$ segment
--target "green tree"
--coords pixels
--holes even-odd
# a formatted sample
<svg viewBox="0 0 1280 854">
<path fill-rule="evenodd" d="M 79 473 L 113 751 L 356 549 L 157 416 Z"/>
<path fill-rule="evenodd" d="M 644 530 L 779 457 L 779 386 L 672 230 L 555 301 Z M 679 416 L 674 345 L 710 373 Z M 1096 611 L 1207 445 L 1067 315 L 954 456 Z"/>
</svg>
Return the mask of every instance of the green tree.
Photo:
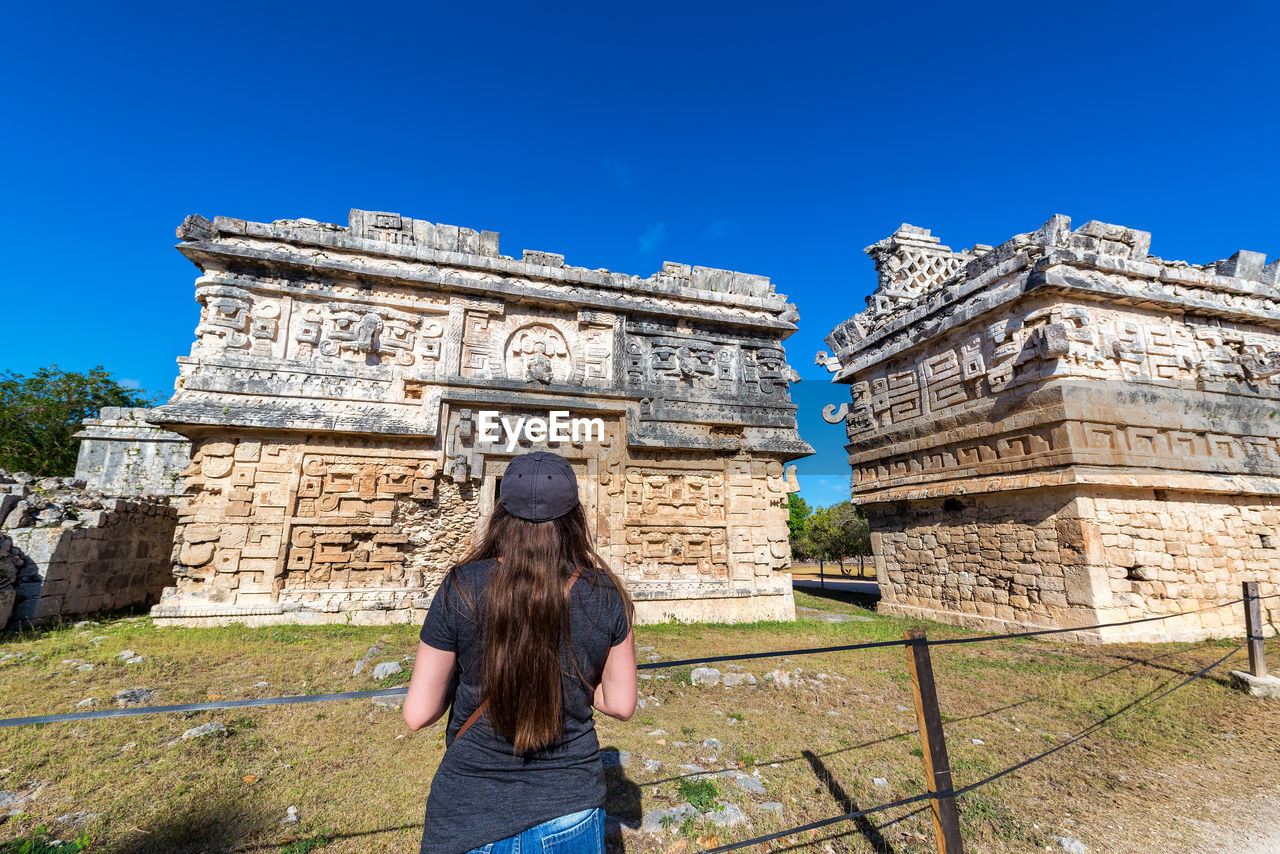
<svg viewBox="0 0 1280 854">
<path fill-rule="evenodd" d="M 832 559 L 832 549 L 835 533 L 832 526 L 829 508 L 821 508 L 814 509 L 806 521 L 806 533 L 803 539 L 806 549 L 806 557 L 817 558 L 820 564 L 825 566 L 825 560 Z"/>
<path fill-rule="evenodd" d="M 55 365 L 41 368 L 29 375 L 6 372 L 0 375 L 0 468 L 25 471 L 44 476 L 67 476 L 74 474 L 80 441 L 74 437 L 85 418 L 96 416 L 102 407 L 145 407 L 154 404 L 154 399 L 146 393 L 123 387 L 100 365 L 85 373 L 63 371 Z"/>
<path fill-rule="evenodd" d="M 872 553 L 870 538 L 869 524 L 862 508 L 845 501 L 833 506 L 830 510 L 835 540 L 833 559 L 840 561 L 842 568 L 844 558 L 858 557 L 860 569 L 863 565 L 862 558 Z"/>
<path fill-rule="evenodd" d="M 807 503 L 798 492 L 788 494 L 788 521 L 789 537 L 793 544 L 805 536 L 807 519 L 810 513 L 810 509 Z"/>
</svg>

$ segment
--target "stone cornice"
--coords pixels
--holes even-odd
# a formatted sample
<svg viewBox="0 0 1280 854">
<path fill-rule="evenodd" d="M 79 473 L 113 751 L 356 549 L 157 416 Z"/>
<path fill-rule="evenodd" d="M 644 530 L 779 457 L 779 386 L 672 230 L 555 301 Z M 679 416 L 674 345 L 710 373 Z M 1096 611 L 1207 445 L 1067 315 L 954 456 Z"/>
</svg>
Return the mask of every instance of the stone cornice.
<svg viewBox="0 0 1280 854">
<path fill-rule="evenodd" d="M 353 236 L 337 226 L 313 227 L 255 223 L 218 217 L 208 228 L 178 230 L 187 240 L 177 248 L 202 270 L 249 266 L 298 272 L 311 276 L 386 281 L 468 293 L 487 294 L 534 301 L 563 302 L 638 315 L 697 317 L 711 322 L 781 331 L 783 339 L 795 331 L 798 314 L 782 294 L 774 293 L 766 277 L 669 263 L 650 278 L 562 265 L 564 259 L 544 253 L 527 253 L 525 260 L 399 244 Z M 546 286 L 560 286 L 553 294 L 545 291 Z M 681 305 L 662 305 L 664 299 Z"/>
<path fill-rule="evenodd" d="M 1075 290 L 1097 298 L 1135 305 L 1147 304 L 1168 311 L 1219 317 L 1280 329 L 1280 290 L 1274 280 L 1280 273 L 1279 261 L 1263 268 L 1261 254 L 1242 252 L 1223 262 L 1197 267 L 1144 255 L 1150 235 L 1100 223 L 1089 223 L 1070 233 L 1067 217 L 1054 217 L 1034 234 L 1020 235 L 968 262 L 957 274 L 923 292 L 906 303 L 885 311 L 871 308 L 836 327 L 827 341 L 835 349 L 834 357 L 820 357 L 834 373 L 833 382 L 852 382 L 855 375 L 872 365 L 899 354 L 935 334 L 988 314 L 1031 290 L 1042 288 Z M 1105 276 L 1069 276 L 1064 270 L 1097 271 Z M 1128 242 L 1101 240 L 1102 233 Z"/>
</svg>

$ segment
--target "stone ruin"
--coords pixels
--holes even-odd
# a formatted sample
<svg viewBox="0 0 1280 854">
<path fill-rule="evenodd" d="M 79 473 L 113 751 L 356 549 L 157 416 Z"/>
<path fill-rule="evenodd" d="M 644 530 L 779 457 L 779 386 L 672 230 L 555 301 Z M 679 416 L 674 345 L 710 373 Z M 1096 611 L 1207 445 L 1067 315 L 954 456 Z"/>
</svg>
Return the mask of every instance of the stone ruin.
<svg viewBox="0 0 1280 854">
<path fill-rule="evenodd" d="M 10 473 L 0 470 L 0 628 L 35 625 L 65 617 L 157 602 L 164 587 L 172 582 L 170 550 L 177 518 L 166 497 L 142 494 L 120 499 L 86 487 L 84 480 L 52 477 L 38 478 L 26 473 Z"/>
<path fill-rule="evenodd" d="M 498 234 L 354 209 L 347 227 L 301 219 L 262 223 L 191 216 L 179 227 L 180 249 L 200 270 L 195 296 L 202 309 L 191 356 L 182 360 L 174 397 L 146 420 L 190 440 L 192 452 L 174 551 L 176 581 L 151 613 L 159 625 L 346 621 L 376 623 L 420 620 L 444 573 L 468 546 L 511 456 L 535 449 L 552 450 L 570 458 L 601 552 L 623 576 L 636 602 L 639 621 L 793 619 L 786 502 L 797 483 L 784 464 L 813 450 L 799 438 L 789 387 L 798 377 L 786 362 L 782 341 L 795 330 L 798 313 L 765 277 L 672 263 L 648 278 L 568 266 L 560 254 L 526 251 L 519 260 L 499 254 Z M 560 411 L 601 421 L 599 433 L 552 439 L 548 435 L 494 436 L 482 421 L 487 410 L 511 419 Z"/>
<path fill-rule="evenodd" d="M 834 328 L 817 360 L 851 389 L 851 402 L 823 412 L 828 421 L 846 423 L 855 502 L 867 508 L 884 611 L 988 629 L 1085 625 L 1173 614 L 1171 619 L 1086 633 L 1097 640 L 1190 639 L 1240 634 L 1243 609 L 1213 607 L 1241 597 L 1241 581 L 1257 580 L 1264 596 L 1278 591 L 1280 568 L 1280 264 L 1248 250 L 1204 266 L 1149 256 L 1149 233 L 1094 221 L 1072 231 L 1068 217 L 1054 216 L 1038 230 L 1000 244 L 954 252 L 926 230 L 907 225 L 869 249 L 880 278 L 866 310 Z M 1280 619 L 1280 599 L 1262 602 L 1267 623 Z"/>
<path fill-rule="evenodd" d="M 146 422 L 150 410 L 143 408 L 103 407 L 97 417 L 83 420 L 84 429 L 75 436 L 81 440 L 75 476 L 86 483 L 89 488 L 108 495 L 123 496 L 148 494 L 161 495 L 177 495 L 185 491 L 180 474 L 190 462 L 190 443 L 183 437 Z"/>
</svg>

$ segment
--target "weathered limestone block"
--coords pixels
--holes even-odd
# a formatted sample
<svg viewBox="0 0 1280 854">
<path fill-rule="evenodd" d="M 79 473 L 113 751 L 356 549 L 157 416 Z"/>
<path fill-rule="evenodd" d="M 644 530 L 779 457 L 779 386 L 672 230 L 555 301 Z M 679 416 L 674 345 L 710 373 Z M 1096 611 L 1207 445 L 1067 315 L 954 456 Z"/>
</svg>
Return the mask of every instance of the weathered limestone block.
<svg viewBox="0 0 1280 854">
<path fill-rule="evenodd" d="M 908 226 L 868 249 L 881 276 L 865 311 L 834 329 L 817 360 L 851 387 L 851 401 L 823 412 L 829 420 L 846 422 L 855 501 L 867 507 L 886 609 L 983 627 L 1078 626 L 1174 613 L 1171 619 L 1089 634 L 1103 640 L 1194 638 L 1240 634 L 1241 609 L 1213 607 L 1239 597 L 1240 581 L 1256 580 L 1270 593 L 1280 584 L 1280 545 L 1274 532 L 1280 511 L 1280 307 L 1275 281 L 1280 264 L 1246 251 L 1214 264 L 1195 266 L 1149 256 L 1149 233 L 1092 221 L 1072 232 L 1068 218 L 1057 215 L 1035 232 L 1016 236 L 1000 246 L 953 252 L 924 230 Z M 930 533 L 939 547 L 920 547 Z"/>
<path fill-rule="evenodd" d="M 201 312 L 191 357 L 182 358 L 175 396 L 146 418 L 193 443 L 172 556 L 175 580 L 152 615 L 162 624 L 418 621 L 447 569 L 465 552 L 511 457 L 536 449 L 551 449 L 571 460 L 601 552 L 627 581 L 642 620 L 792 619 L 785 498 L 797 485 L 784 464 L 812 451 L 797 435 L 789 387 L 798 378 L 786 362 L 782 342 L 795 329 L 796 309 L 764 277 L 671 263 L 647 279 L 566 265 L 561 254 L 526 251 L 519 261 L 499 254 L 497 234 L 413 220 L 392 213 L 353 211 L 347 227 L 297 220 L 263 223 L 189 217 L 179 229 L 180 248 L 202 271 L 195 288 Z M 547 419 L 554 410 L 595 422 L 580 435 L 495 428 L 486 418 Z"/>
<path fill-rule="evenodd" d="M 190 442 L 183 437 L 150 424 L 145 420 L 149 410 L 142 408 L 103 407 L 96 418 L 84 419 L 85 429 L 75 435 L 81 439 L 75 477 L 84 481 L 90 489 L 110 495 L 177 495 L 184 491 L 178 474 L 189 464 Z"/>
</svg>

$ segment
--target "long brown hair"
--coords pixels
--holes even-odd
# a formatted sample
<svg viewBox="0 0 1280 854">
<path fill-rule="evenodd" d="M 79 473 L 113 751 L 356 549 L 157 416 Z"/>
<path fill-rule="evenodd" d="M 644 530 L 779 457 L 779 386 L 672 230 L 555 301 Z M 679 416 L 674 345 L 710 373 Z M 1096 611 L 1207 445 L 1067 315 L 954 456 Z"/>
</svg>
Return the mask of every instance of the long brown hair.
<svg viewBox="0 0 1280 854">
<path fill-rule="evenodd" d="M 580 580 L 598 588 L 606 583 L 616 589 L 623 600 L 630 622 L 634 608 L 624 586 L 596 551 L 581 504 L 560 518 L 545 522 L 531 522 L 511 515 L 499 502 L 488 519 L 482 536 L 459 563 L 498 559 L 484 593 L 483 661 L 482 684 L 489 702 L 489 715 L 494 728 L 511 742 L 516 753 L 525 754 L 550 745 L 561 736 L 563 710 L 560 650 L 562 640 L 569 641 L 568 601 L 565 588 L 574 569 L 580 570 Z"/>
</svg>

